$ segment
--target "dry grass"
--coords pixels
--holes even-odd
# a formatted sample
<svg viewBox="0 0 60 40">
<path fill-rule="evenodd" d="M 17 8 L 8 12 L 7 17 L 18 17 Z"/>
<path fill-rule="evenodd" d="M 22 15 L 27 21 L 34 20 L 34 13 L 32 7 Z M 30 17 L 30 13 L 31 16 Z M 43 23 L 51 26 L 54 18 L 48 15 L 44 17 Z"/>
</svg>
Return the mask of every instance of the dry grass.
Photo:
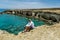
<svg viewBox="0 0 60 40">
<path fill-rule="evenodd" d="M 56 9 L 58 10 L 52 10 L 46 9 L 48 10 L 34 10 L 34 12 L 42 11 L 43 12 L 50 12 L 60 14 L 60 10 Z"/>
</svg>

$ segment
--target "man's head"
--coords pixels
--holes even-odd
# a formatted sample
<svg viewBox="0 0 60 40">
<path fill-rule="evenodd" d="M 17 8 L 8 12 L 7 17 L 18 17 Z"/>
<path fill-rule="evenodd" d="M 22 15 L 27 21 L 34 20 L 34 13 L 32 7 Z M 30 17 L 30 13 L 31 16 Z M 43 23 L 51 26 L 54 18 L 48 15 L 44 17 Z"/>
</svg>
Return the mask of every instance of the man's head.
<svg viewBox="0 0 60 40">
<path fill-rule="evenodd" d="M 33 20 L 29 19 L 29 23 L 30 22 Z"/>
</svg>

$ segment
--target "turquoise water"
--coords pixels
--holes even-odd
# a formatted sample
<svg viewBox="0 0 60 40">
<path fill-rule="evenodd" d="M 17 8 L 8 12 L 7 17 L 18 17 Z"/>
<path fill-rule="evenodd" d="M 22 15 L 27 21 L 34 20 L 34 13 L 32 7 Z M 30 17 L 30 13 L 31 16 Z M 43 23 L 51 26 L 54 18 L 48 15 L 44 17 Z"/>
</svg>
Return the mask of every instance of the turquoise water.
<svg viewBox="0 0 60 40">
<path fill-rule="evenodd" d="M 0 28 L 1 30 L 5 30 L 9 32 L 9 33 L 18 34 L 19 32 L 24 30 L 24 28 L 28 21 L 28 18 L 20 16 L 8 14 L 0 14 Z M 44 25 L 45 23 L 46 22 L 40 21 L 36 19 L 31 18 L 35 25 L 36 26 Z"/>
</svg>

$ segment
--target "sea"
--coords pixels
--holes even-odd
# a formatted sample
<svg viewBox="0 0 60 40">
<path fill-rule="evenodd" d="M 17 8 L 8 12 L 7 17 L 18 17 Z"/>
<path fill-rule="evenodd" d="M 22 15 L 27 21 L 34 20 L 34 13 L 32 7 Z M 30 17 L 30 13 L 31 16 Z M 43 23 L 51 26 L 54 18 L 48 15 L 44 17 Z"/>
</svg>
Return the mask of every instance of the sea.
<svg viewBox="0 0 60 40">
<path fill-rule="evenodd" d="M 5 14 L 0 14 L 0 30 L 4 30 L 10 33 L 17 35 L 18 33 L 23 31 L 25 26 L 28 22 L 28 18 L 26 17 L 15 15 L 8 14 L 4 13 Z M 45 22 L 34 18 L 30 18 L 34 23 L 35 27 L 40 26 L 45 24 Z M 0 12 L 2 12 L 6 9 L 0 9 Z"/>
</svg>

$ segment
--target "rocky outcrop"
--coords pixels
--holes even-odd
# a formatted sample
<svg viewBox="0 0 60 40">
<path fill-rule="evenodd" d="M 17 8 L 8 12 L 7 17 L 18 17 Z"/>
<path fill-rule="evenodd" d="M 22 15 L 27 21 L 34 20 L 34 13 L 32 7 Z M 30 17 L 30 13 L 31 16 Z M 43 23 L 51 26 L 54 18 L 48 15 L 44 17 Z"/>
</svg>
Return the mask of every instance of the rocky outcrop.
<svg viewBox="0 0 60 40">
<path fill-rule="evenodd" d="M 29 32 L 23 33 L 20 32 L 18 35 L 11 34 L 3 30 L 0 30 L 0 40 L 60 40 L 60 22 L 59 24 L 55 24 L 50 26 L 46 25 L 39 26 Z"/>
<path fill-rule="evenodd" d="M 52 13 L 51 13 L 45 12 L 47 13 L 40 13 L 39 15 L 43 18 L 47 20 L 52 20 L 54 22 L 59 22 L 60 20 L 60 15 Z"/>
<path fill-rule="evenodd" d="M 48 12 L 40 11 L 28 10 L 6 10 L 8 11 L 4 11 L 4 13 L 17 15 L 29 16 L 34 17 L 39 19 L 44 18 L 41 20 L 46 19 L 44 21 L 48 20 L 50 22 L 49 20 L 51 20 L 51 22 L 59 22 L 60 20 L 60 14 L 53 12 Z"/>
</svg>

